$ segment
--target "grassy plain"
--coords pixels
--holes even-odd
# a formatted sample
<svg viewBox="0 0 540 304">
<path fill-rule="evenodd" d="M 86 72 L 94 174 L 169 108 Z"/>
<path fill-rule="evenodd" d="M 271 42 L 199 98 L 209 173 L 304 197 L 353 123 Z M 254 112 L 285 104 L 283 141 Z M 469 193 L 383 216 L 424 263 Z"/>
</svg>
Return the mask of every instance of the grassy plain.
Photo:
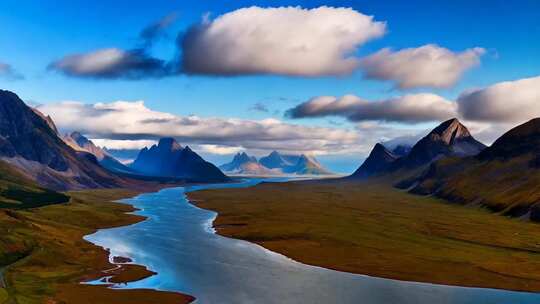
<svg viewBox="0 0 540 304">
<path fill-rule="evenodd" d="M 100 286 L 81 285 L 80 281 L 102 278 L 106 270 L 115 269 L 105 274 L 114 276 L 110 281 L 126 283 L 154 274 L 143 266 L 137 265 L 122 266 L 117 269 L 108 260 L 108 252 L 103 249 L 83 240 L 82 237 L 93 232 L 97 229 L 131 224 L 142 220 L 142 217 L 125 213 L 133 210 L 131 206 L 111 202 L 120 198 L 134 196 L 136 191 L 117 190 L 97 190 L 73 192 L 67 193 L 71 198 L 69 203 L 50 205 L 44 207 L 20 210 L 0 210 L 0 265 L 8 265 L 3 272 L 3 283 L 0 289 L 0 303 L 18 303 L 22 304 L 43 303 L 82 303 L 141 303 L 190 303 L 194 298 L 182 294 L 141 289 L 131 290 L 115 290 Z"/>
<path fill-rule="evenodd" d="M 322 181 L 310 181 L 278 184 L 269 183 L 246 189 L 224 189 L 195 192 L 188 194 L 196 205 L 219 213 L 214 225 L 220 235 L 251 241 L 302 262 L 342 271 L 396 279 L 466 286 L 485 287 L 540 292 L 540 225 L 491 213 L 483 209 L 450 204 L 432 197 L 416 196 L 394 188 L 384 182 Z"/>
</svg>

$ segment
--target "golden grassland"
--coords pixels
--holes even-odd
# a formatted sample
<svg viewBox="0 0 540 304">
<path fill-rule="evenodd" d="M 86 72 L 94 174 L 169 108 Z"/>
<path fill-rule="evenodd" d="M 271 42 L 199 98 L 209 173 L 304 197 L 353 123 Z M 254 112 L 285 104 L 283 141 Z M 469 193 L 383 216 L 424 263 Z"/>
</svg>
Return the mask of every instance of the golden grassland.
<svg viewBox="0 0 540 304">
<path fill-rule="evenodd" d="M 128 205 L 111 202 L 115 200 L 136 195 L 135 191 L 115 189 L 117 190 L 98 190 L 70 192 L 71 200 L 67 203 L 22 210 L 0 210 L 0 265 L 6 265 L 3 272 L 3 284 L 0 290 L 0 303 L 18 303 L 22 304 L 43 303 L 80 303 L 84 304 L 97 303 L 190 303 L 194 298 L 183 294 L 144 289 L 128 290 L 109 289 L 104 286 L 79 285 L 81 281 L 102 278 L 105 270 L 114 269 L 115 265 L 109 263 L 107 251 L 82 239 L 84 235 L 92 233 L 97 229 L 126 225 L 142 221 L 142 217 L 126 213 L 134 210 Z M 154 274 L 141 265 L 126 265 L 106 274 L 113 275 L 112 282 L 128 283 Z"/>
<path fill-rule="evenodd" d="M 214 225 L 220 235 L 251 241 L 305 263 L 343 271 L 395 279 L 465 286 L 485 287 L 526 291 L 540 291 L 540 225 L 491 213 L 483 209 L 450 204 L 432 197 L 412 195 L 379 181 L 364 182 L 342 181 L 312 181 L 278 184 L 269 183 L 246 189 L 224 189 L 193 192 L 188 195 L 197 206 L 219 212 Z"/>
</svg>

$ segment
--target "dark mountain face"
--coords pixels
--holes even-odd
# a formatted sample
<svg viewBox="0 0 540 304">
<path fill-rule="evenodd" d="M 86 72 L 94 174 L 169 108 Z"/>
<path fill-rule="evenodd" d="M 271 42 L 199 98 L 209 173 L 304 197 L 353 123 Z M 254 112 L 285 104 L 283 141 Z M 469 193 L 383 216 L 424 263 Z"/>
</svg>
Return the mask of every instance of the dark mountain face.
<svg viewBox="0 0 540 304">
<path fill-rule="evenodd" d="M 58 171 L 66 171 L 69 167 L 68 162 L 64 156 L 61 141 L 57 136 L 54 130 L 51 129 L 46 121 L 27 106 L 20 100 L 16 94 L 8 91 L 0 90 L 0 155 L 8 157 L 20 156 L 28 160 L 36 161 Z"/>
<path fill-rule="evenodd" d="M 527 154 L 533 154 L 540 157 L 540 118 L 535 118 L 519 126 L 514 128 L 503 135 L 490 146 L 480 153 L 477 158 L 481 160 L 488 160 L 499 159 L 503 160 Z"/>
<path fill-rule="evenodd" d="M 364 162 L 351 176 L 353 178 L 364 178 L 375 175 L 380 174 L 387 171 L 389 167 L 398 157 L 381 144 L 377 143 L 370 153 L 368 157 Z"/>
<path fill-rule="evenodd" d="M 475 140 L 469 132 L 467 128 L 456 119 L 451 119 L 444 122 L 434 129 L 426 136 L 416 143 L 406 157 L 401 158 L 393 164 L 391 169 L 409 168 L 413 168 L 428 164 L 433 161 L 446 156 L 456 156 L 461 157 L 477 155 L 485 148 L 485 145 Z"/>
<path fill-rule="evenodd" d="M 74 150 L 64 143 L 62 139 L 58 137 L 56 130 L 52 128 L 53 124 L 29 107 L 15 94 L 8 91 L 0 90 L 0 157 L 5 161 L 18 168 L 36 180 L 39 184 L 53 189 L 60 190 L 105 187 L 119 187 L 122 181 L 102 168 L 89 158 L 80 155 Z"/>
<path fill-rule="evenodd" d="M 401 157 L 405 156 L 409 154 L 412 148 L 412 146 L 403 145 L 399 145 L 392 149 L 392 153 L 396 156 Z"/>
<path fill-rule="evenodd" d="M 136 172 L 144 175 L 160 177 L 185 178 L 200 181 L 216 182 L 227 181 L 228 177 L 223 174 L 219 169 L 212 164 L 206 161 L 188 147 L 182 148 L 173 138 L 164 138 L 159 141 L 158 145 L 153 145 L 150 149 L 146 148 L 142 149 L 137 158 L 130 166 Z"/>
</svg>

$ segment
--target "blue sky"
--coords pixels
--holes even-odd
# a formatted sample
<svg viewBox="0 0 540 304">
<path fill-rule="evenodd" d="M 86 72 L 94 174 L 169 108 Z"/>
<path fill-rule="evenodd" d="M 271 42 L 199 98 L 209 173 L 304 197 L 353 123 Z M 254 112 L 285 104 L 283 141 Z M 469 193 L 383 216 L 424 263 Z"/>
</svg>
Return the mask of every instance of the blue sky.
<svg viewBox="0 0 540 304">
<path fill-rule="evenodd" d="M 343 117 L 324 117 L 301 119 L 283 118 L 284 111 L 317 96 L 354 94 L 370 100 L 378 100 L 409 93 L 430 92 L 454 101 L 462 91 L 472 88 L 482 88 L 501 82 L 539 76 L 540 65 L 540 1 L 409 1 L 398 4 L 393 1 L 162 1 L 93 1 L 91 5 L 86 1 L 20 1 L 5 0 L 0 3 L 0 63 L 8 64 L 25 79 L 0 78 L 0 87 L 14 91 L 25 100 L 38 104 L 52 104 L 68 100 L 86 103 L 144 100 L 147 108 L 182 116 L 194 114 L 198 116 L 260 120 L 272 117 L 292 124 L 356 130 L 356 122 L 349 122 Z M 198 22 L 209 12 L 211 19 L 244 7 L 255 6 L 265 7 L 296 6 L 308 9 L 323 6 L 351 8 L 360 13 L 373 16 L 376 21 L 386 22 L 387 31 L 384 36 L 359 45 L 354 56 L 363 57 L 387 47 L 397 50 L 435 44 L 454 52 L 460 52 L 477 46 L 486 49 L 479 65 L 466 71 L 455 85 L 445 88 L 417 88 L 398 90 L 388 81 L 364 79 L 361 69 L 344 76 L 303 77 L 278 75 L 243 75 L 239 76 L 183 75 L 153 79 L 126 80 L 122 79 L 95 79 L 72 77 L 46 69 L 49 64 L 71 54 L 84 53 L 111 47 L 130 49 L 139 43 L 138 35 L 143 28 L 172 13 L 177 15 L 176 22 L 166 29 L 166 37 L 158 41 L 150 51 L 153 56 L 164 59 L 173 58 L 178 51 L 175 45 L 176 36 Z M 353 152 L 339 156 L 321 156 L 322 161 L 336 171 L 351 171 L 366 154 Z M 424 121 L 413 124 L 398 121 L 387 123 L 389 127 L 425 130 L 437 123 Z M 256 111 L 252 108 L 257 103 L 263 104 L 269 112 Z M 229 157 L 206 154 L 212 159 L 219 160 Z"/>
</svg>

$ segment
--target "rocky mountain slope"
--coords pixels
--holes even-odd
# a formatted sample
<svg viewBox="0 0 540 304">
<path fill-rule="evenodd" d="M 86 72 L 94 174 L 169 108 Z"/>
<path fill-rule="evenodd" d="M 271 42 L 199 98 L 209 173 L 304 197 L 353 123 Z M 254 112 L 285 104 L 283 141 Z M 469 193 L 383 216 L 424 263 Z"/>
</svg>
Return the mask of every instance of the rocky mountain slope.
<svg viewBox="0 0 540 304">
<path fill-rule="evenodd" d="M 148 176 L 188 179 L 195 181 L 216 182 L 228 181 L 230 179 L 225 175 L 214 165 L 206 161 L 188 147 L 183 147 L 172 138 L 162 138 L 157 145 L 153 145 L 150 149 L 143 148 L 136 159 L 129 167 L 137 173 Z"/>
<path fill-rule="evenodd" d="M 457 203 L 481 205 L 502 214 L 513 216 L 524 216 L 540 222 L 540 118 L 537 118 L 514 128 L 499 138 L 490 146 L 474 157 L 443 159 L 434 163 L 425 171 L 417 177 L 401 183 L 403 187 L 409 188 L 412 193 L 437 196 Z"/>
<path fill-rule="evenodd" d="M 379 143 L 377 143 L 370 153 L 367 159 L 363 163 L 351 176 L 353 178 L 364 178 L 378 174 L 378 173 L 387 171 L 389 167 L 392 163 L 399 158 L 393 152 L 389 151 L 386 147 Z"/>
<path fill-rule="evenodd" d="M 94 158 L 89 156 L 88 153 L 82 154 L 77 152 L 66 144 L 58 137 L 57 132 L 51 125 L 52 121 L 48 121 L 29 107 L 14 93 L 8 91 L 0 90 L 0 159 L 17 168 L 28 177 L 39 184 L 48 188 L 60 190 L 108 187 L 118 187 L 126 184 L 126 182 L 101 167 Z"/>
<path fill-rule="evenodd" d="M 62 139 L 67 144 L 75 150 L 81 152 L 86 152 L 91 154 L 95 156 L 100 165 L 112 171 L 123 173 L 132 173 L 131 169 L 117 160 L 106 151 L 103 149 L 97 146 L 90 140 L 78 132 L 74 132 L 64 135 Z"/>
</svg>

